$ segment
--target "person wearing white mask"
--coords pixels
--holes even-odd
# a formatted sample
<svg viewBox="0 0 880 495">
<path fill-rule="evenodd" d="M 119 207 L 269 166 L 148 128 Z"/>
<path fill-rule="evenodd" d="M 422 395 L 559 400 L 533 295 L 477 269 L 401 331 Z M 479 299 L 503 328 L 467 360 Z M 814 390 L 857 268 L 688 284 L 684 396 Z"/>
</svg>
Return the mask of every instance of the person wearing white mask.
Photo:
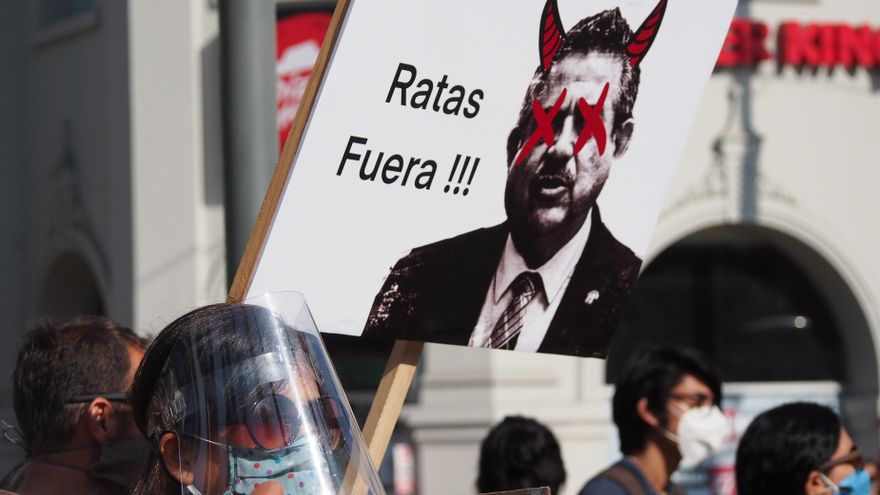
<svg viewBox="0 0 880 495">
<path fill-rule="evenodd" d="M 812 403 L 799 402 L 780 405 L 757 416 L 748 427 L 740 441 L 736 457 L 736 475 L 738 494 L 743 495 L 759 495 L 775 493 L 798 495 L 870 495 L 871 487 L 870 474 L 865 470 L 861 452 L 841 423 L 839 416 L 827 406 Z"/>
<path fill-rule="evenodd" d="M 728 422 L 718 406 L 721 400 L 721 383 L 714 365 L 703 355 L 693 350 L 678 348 L 655 348 L 637 352 L 628 364 L 620 380 L 616 382 L 613 403 L 613 416 L 619 432 L 621 450 L 624 458 L 589 481 L 580 491 L 580 495 L 677 495 L 685 492 L 671 481 L 671 475 L 682 465 L 697 465 L 720 448 L 723 438 L 729 430 Z"/>
</svg>

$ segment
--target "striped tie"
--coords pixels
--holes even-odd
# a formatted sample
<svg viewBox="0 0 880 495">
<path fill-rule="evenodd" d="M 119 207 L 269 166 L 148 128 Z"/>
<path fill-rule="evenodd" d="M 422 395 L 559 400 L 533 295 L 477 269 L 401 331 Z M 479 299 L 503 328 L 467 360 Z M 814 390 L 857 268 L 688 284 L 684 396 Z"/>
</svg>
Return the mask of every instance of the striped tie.
<svg viewBox="0 0 880 495">
<path fill-rule="evenodd" d="M 487 347 L 502 349 L 514 349 L 519 335 L 523 326 L 523 318 L 526 307 L 536 294 L 538 289 L 542 285 L 540 275 L 534 272 L 523 272 L 516 277 L 510 287 L 513 298 L 496 323 L 491 334 Z"/>
</svg>

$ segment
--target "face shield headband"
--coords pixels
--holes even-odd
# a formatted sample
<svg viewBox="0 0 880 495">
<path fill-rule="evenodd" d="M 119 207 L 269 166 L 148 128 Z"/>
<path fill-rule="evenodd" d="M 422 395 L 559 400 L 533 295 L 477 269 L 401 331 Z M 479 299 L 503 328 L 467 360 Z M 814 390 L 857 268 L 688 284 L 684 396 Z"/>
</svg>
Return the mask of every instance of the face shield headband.
<svg viewBox="0 0 880 495">
<path fill-rule="evenodd" d="M 273 384 L 289 378 L 293 365 L 278 352 L 268 352 L 223 368 L 188 383 L 180 384 L 177 378 L 177 374 L 167 363 L 157 384 L 146 413 L 146 427 L 148 438 L 157 439 L 164 433 L 169 431 L 181 434 L 185 434 L 181 427 L 185 419 L 206 409 L 209 402 L 206 392 L 212 385 L 225 388 L 225 380 L 231 376 L 241 381 L 236 388 L 255 387 Z M 247 376 L 254 371 L 258 372 L 256 376 Z"/>
</svg>

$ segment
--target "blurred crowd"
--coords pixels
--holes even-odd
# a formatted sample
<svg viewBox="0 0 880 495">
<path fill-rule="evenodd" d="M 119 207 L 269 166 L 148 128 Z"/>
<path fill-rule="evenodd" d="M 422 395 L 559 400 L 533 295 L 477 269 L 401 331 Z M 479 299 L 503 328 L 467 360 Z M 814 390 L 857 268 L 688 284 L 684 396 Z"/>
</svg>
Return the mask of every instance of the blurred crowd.
<svg viewBox="0 0 880 495">
<path fill-rule="evenodd" d="M 342 394 L 326 378 L 327 371 L 312 355 L 312 342 L 275 321 L 267 312 L 245 304 L 217 304 L 187 313 L 160 332 L 150 345 L 129 328 L 102 317 L 36 321 L 20 340 L 12 382 L 15 418 L 1 418 L 2 440 L 20 446 L 24 460 L 1 479 L 0 494 L 186 494 L 193 495 L 355 493 L 342 481 L 355 458 L 352 448 L 338 454 L 350 439 Z M 636 353 L 615 385 L 611 411 L 619 434 L 621 458 L 578 488 L 580 495 L 673 495 L 685 493 L 674 481 L 677 469 L 697 466 L 718 451 L 731 426 L 721 409 L 722 389 L 716 366 L 697 351 L 680 348 L 649 348 Z M 876 464 L 865 459 L 836 412 L 825 405 L 796 401 L 760 413 L 742 434 L 736 454 L 736 486 L 738 495 L 801 494 L 876 495 Z M 558 494 L 568 478 L 559 443 L 550 428 L 531 418 L 510 415 L 491 428 L 480 447 L 476 490 L 483 493 L 542 487 Z M 577 469 L 578 459 L 569 459 L 569 469 Z M 332 489 L 320 479 L 338 480 Z"/>
</svg>

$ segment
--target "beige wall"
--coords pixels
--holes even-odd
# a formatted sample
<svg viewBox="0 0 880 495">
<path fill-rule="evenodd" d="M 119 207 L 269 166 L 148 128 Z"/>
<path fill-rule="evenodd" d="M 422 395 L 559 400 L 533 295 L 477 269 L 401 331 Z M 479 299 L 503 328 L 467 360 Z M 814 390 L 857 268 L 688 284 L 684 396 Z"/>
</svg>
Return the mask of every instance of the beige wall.
<svg viewBox="0 0 880 495">
<path fill-rule="evenodd" d="M 184 312 L 202 304 L 224 300 L 225 290 L 220 123 L 218 18 L 207 2 L 181 2 L 177 0 L 131 2 L 128 21 L 131 26 L 129 48 L 131 78 L 132 138 L 131 170 L 134 188 L 132 197 L 133 261 L 134 279 L 132 290 L 135 326 L 143 331 L 153 333 Z"/>
</svg>

